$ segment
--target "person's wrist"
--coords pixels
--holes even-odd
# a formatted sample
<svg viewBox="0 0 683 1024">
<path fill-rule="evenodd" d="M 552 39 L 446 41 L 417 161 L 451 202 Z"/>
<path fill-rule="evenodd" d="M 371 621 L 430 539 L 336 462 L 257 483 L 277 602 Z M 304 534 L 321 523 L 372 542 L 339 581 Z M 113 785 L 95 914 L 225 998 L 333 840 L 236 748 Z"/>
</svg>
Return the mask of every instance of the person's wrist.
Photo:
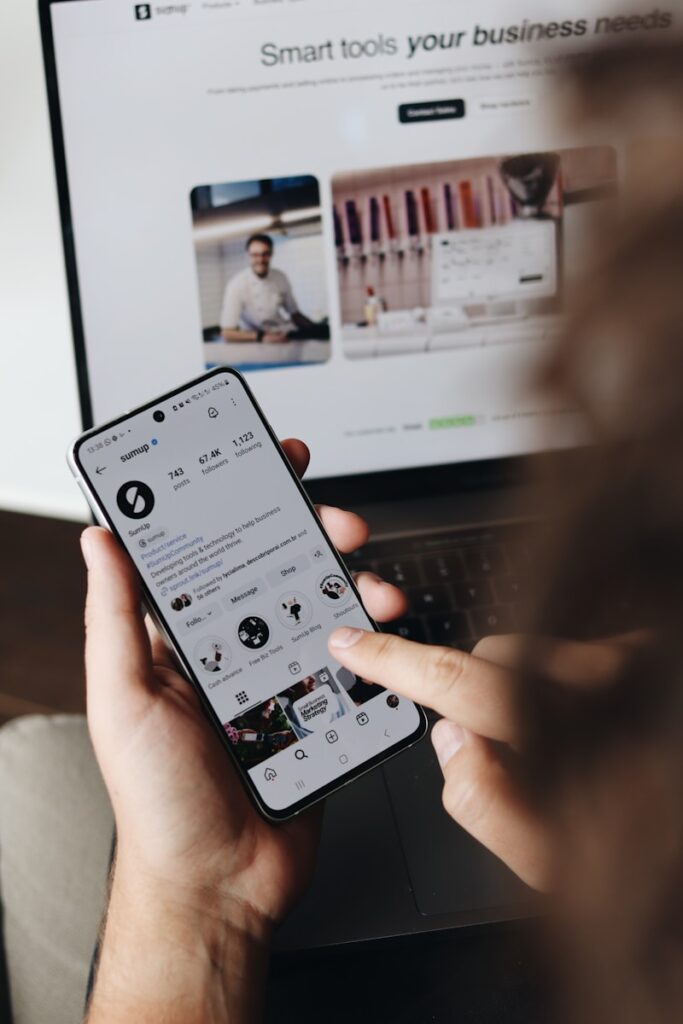
<svg viewBox="0 0 683 1024">
<path fill-rule="evenodd" d="M 216 921 L 222 929 L 229 928 L 256 944 L 268 947 L 274 925 L 272 921 L 239 893 L 237 881 L 233 886 L 226 870 L 219 876 L 205 872 L 198 864 L 190 865 L 188 870 L 179 871 L 171 865 L 158 865 L 151 866 L 133 852 L 118 845 L 112 883 L 112 892 L 158 916 L 162 914 L 180 921 L 203 922 L 208 928 Z"/>
<path fill-rule="evenodd" d="M 144 1024 L 162 1019 L 172 1024 L 189 1020 L 215 1021 L 250 1022 L 260 1019 L 269 954 L 271 924 L 244 901 L 227 899 L 223 893 L 212 902 L 201 888 L 182 885 L 150 872 L 124 857 L 116 859 L 99 968 L 88 1020 L 96 1024 L 113 1024 L 134 1019 Z"/>
</svg>

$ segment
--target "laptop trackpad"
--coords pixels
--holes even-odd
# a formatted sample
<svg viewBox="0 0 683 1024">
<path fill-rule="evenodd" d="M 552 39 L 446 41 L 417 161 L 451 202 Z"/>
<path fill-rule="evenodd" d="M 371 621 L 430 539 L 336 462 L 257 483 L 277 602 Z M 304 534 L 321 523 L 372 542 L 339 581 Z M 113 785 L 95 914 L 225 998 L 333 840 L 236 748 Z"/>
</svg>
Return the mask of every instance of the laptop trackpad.
<svg viewBox="0 0 683 1024">
<path fill-rule="evenodd" d="M 529 902 L 530 890 L 493 856 L 448 817 L 441 804 L 442 775 L 430 742 L 426 739 L 416 746 L 384 766 L 383 770 L 418 910 L 423 915 L 454 913 L 490 907 L 502 907 Z"/>
</svg>

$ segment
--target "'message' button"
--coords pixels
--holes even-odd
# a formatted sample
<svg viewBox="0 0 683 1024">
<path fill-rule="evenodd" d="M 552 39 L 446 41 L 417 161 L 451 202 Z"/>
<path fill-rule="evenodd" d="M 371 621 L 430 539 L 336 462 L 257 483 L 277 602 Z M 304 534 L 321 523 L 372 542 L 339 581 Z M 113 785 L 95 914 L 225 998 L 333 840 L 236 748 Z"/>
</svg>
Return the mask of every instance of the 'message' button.
<svg viewBox="0 0 683 1024">
<path fill-rule="evenodd" d="M 265 583 L 261 579 L 257 579 L 238 588 L 227 595 L 223 600 L 223 605 L 229 610 L 265 593 L 266 589 Z"/>
</svg>

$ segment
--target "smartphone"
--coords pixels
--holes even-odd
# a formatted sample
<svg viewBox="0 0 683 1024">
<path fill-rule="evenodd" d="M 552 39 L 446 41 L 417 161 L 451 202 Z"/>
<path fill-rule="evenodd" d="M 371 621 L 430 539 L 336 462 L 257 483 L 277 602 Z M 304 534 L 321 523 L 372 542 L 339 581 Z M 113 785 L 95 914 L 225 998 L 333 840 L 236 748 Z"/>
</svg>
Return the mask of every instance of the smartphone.
<svg viewBox="0 0 683 1024">
<path fill-rule="evenodd" d="M 416 742 L 426 733 L 426 717 L 419 706 L 349 673 L 328 654 L 327 636 L 339 625 L 378 629 L 364 609 L 357 590 L 246 382 L 235 370 L 221 367 L 78 438 L 69 451 L 69 464 L 99 523 L 111 530 L 128 553 L 141 577 L 145 604 L 201 700 L 204 709 L 260 812 L 271 821 L 286 820 Z"/>
</svg>

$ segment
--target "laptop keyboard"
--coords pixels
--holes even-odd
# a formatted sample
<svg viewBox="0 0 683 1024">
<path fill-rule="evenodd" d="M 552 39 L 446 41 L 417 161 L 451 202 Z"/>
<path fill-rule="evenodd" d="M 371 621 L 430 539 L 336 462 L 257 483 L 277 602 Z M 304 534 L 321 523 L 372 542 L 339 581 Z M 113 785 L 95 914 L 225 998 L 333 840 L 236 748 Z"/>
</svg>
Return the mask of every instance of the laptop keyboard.
<svg viewBox="0 0 683 1024">
<path fill-rule="evenodd" d="M 516 631 L 522 626 L 521 611 L 525 603 L 525 579 L 529 576 L 531 531 L 529 522 L 396 536 L 373 540 L 346 560 L 351 571 L 369 570 L 398 585 L 407 595 L 410 609 L 404 618 L 382 626 L 383 630 L 414 640 L 452 646 L 469 652 L 483 635 Z M 383 773 L 415 904 L 424 918 L 493 908 L 527 906 L 528 891 L 503 864 L 453 822 L 442 807 L 443 777 L 430 742 L 418 744 L 383 766 Z M 425 708 L 430 723 L 439 716 Z"/>
<path fill-rule="evenodd" d="M 519 611 L 524 598 L 525 567 L 529 564 L 528 524 L 503 524 L 482 529 L 456 529 L 373 540 L 346 559 L 351 572 L 371 571 L 402 589 L 410 602 L 406 617 L 381 626 L 383 630 L 412 640 L 450 646 L 468 651 L 485 635 L 514 632 L 520 627 Z"/>
</svg>

